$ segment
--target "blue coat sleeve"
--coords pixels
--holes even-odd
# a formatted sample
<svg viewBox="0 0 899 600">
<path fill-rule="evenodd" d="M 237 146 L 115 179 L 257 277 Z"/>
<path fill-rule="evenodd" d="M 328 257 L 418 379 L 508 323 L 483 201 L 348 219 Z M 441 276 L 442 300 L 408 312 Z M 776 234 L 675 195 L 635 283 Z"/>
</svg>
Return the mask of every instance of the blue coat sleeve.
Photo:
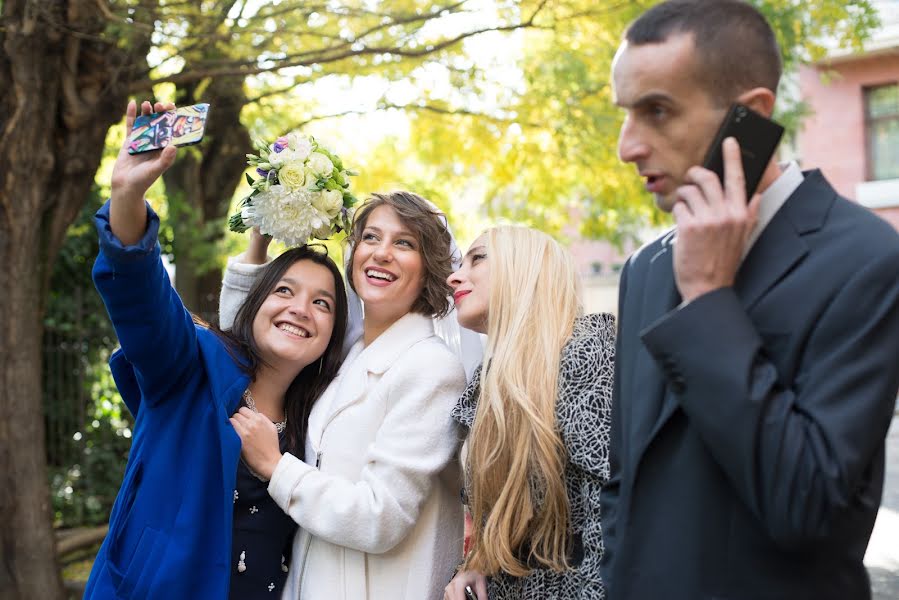
<svg viewBox="0 0 899 600">
<path fill-rule="evenodd" d="M 133 381 L 141 391 L 141 401 L 150 405 L 163 401 L 185 376 L 198 366 L 199 356 L 196 331 L 192 318 L 173 288 L 161 260 L 158 240 L 159 218 L 148 205 L 148 227 L 144 237 L 133 246 L 124 246 L 112 233 L 109 223 L 109 202 L 95 214 L 95 224 L 99 235 L 100 251 L 93 269 L 94 283 L 104 302 L 121 346 L 121 352 L 133 369 Z M 133 411 L 138 405 L 134 396 L 134 387 L 129 379 L 126 402 Z"/>
</svg>

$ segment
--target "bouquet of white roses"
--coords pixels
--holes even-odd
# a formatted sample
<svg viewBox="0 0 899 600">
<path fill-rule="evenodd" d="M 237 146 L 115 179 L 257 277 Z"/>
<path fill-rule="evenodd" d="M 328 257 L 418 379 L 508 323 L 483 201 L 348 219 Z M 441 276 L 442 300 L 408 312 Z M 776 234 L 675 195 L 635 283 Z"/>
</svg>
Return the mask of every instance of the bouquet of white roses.
<svg viewBox="0 0 899 600">
<path fill-rule="evenodd" d="M 229 230 L 241 233 L 257 225 L 261 232 L 292 246 L 304 244 L 311 238 L 324 239 L 339 231 L 350 230 L 351 208 L 358 201 L 349 190 L 349 176 L 358 174 L 345 169 L 340 158 L 311 138 L 292 133 L 277 139 L 272 145 L 259 141 L 253 143 L 259 155 L 247 154 L 248 164 L 255 168 L 259 178 L 254 180 L 248 173 L 247 179 L 253 191 L 238 205 L 239 211 L 229 218 Z"/>
</svg>

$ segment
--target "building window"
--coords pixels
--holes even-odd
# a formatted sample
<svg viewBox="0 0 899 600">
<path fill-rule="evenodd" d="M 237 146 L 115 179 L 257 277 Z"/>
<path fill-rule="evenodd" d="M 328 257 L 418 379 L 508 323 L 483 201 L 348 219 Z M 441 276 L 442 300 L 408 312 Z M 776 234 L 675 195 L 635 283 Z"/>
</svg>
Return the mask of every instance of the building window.
<svg viewBox="0 0 899 600">
<path fill-rule="evenodd" d="M 865 89 L 865 102 L 866 132 L 868 140 L 868 180 L 881 180 L 899 178 L 899 84 L 889 84 Z"/>
</svg>

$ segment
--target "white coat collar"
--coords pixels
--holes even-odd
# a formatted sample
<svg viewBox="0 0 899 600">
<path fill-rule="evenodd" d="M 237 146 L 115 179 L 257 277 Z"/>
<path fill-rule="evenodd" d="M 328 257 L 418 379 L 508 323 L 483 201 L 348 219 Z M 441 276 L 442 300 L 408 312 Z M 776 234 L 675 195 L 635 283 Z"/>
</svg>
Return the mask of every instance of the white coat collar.
<svg viewBox="0 0 899 600">
<path fill-rule="evenodd" d="M 393 364 L 402 353 L 415 344 L 422 340 L 435 335 L 433 320 L 429 317 L 415 313 L 408 313 L 393 324 L 366 347 L 361 339 L 356 344 L 362 347 L 358 358 L 369 373 L 382 374 Z"/>
<path fill-rule="evenodd" d="M 318 435 L 319 440 L 314 449 L 320 450 L 323 433 L 332 420 L 343 411 L 365 397 L 367 390 L 369 374 L 381 375 L 395 363 L 401 354 L 417 343 L 434 335 L 434 327 L 432 318 L 409 312 L 386 330 L 367 347 L 361 339 L 352 347 L 337 377 L 319 401 L 327 405 L 334 401 L 327 409 L 327 416 L 322 423 L 322 432 L 315 434 L 310 430 L 310 435 Z"/>
</svg>

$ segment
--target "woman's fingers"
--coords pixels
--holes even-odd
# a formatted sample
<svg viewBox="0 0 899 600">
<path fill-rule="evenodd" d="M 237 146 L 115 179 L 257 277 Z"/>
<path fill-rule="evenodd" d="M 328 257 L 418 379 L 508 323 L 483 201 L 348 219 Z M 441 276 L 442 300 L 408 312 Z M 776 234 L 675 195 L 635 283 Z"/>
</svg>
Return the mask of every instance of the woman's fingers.
<svg viewBox="0 0 899 600">
<path fill-rule="evenodd" d="M 133 129 L 133 125 L 136 117 L 137 112 L 136 103 L 134 100 L 129 100 L 126 110 L 126 128 L 125 145 L 128 146 L 128 139 L 130 136 Z"/>
</svg>

